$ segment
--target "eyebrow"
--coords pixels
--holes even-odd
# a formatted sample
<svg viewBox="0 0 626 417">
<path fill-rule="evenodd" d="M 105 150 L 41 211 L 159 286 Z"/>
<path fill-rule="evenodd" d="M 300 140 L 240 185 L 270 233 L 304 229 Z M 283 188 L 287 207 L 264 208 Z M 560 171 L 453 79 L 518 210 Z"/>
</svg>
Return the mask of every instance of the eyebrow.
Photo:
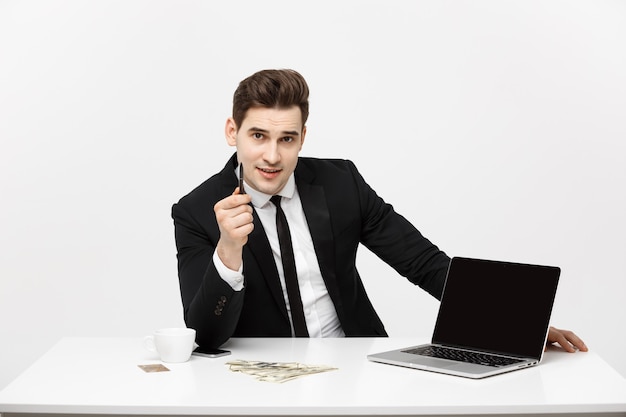
<svg viewBox="0 0 626 417">
<path fill-rule="evenodd" d="M 248 133 L 254 133 L 258 132 L 259 133 L 267 134 L 271 133 L 268 130 L 260 128 L 254 127 L 252 127 L 248 129 Z M 281 132 L 282 135 L 291 136 L 299 136 L 300 132 L 293 130 L 295 131 L 285 131 Z"/>
</svg>

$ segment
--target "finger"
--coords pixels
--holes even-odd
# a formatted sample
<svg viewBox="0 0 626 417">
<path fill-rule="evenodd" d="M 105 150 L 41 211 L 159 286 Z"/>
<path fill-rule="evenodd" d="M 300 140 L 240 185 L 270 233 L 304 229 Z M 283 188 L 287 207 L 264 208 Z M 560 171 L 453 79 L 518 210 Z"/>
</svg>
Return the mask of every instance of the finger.
<svg viewBox="0 0 626 417">
<path fill-rule="evenodd" d="M 238 229 L 253 224 L 253 217 L 251 213 L 247 211 L 246 211 L 236 215 L 231 218 L 231 224 L 233 229 Z"/>
<path fill-rule="evenodd" d="M 216 216 L 221 233 L 229 239 L 240 239 L 247 236 L 253 229 L 253 218 L 250 206 L 244 206 L 244 207 L 227 210 L 217 211 Z"/>
<path fill-rule="evenodd" d="M 574 352 L 575 350 L 571 344 L 570 344 L 565 335 L 565 331 L 564 331 L 560 329 L 553 328 L 553 329 L 556 334 L 556 342 L 564 349 L 569 352 Z"/>
<path fill-rule="evenodd" d="M 580 338 L 574 333 L 570 331 L 563 331 L 564 336 L 568 342 L 573 348 L 581 351 L 586 352 L 588 351 L 588 348 L 582 339 Z"/>
<path fill-rule="evenodd" d="M 572 353 L 576 351 L 572 345 L 567 339 L 564 334 L 560 332 L 556 340 L 559 345 L 568 352 Z"/>
<path fill-rule="evenodd" d="M 250 233 L 253 231 L 254 227 L 253 223 L 247 223 L 240 226 L 232 228 L 227 229 L 227 241 L 233 242 L 237 242 L 241 245 L 245 244 Z"/>
<path fill-rule="evenodd" d="M 226 210 L 234 208 L 240 206 L 244 206 L 248 205 L 251 201 L 251 197 L 246 194 L 236 194 L 236 190 L 231 195 L 217 202 L 214 206 L 214 211 L 221 210 Z"/>
<path fill-rule="evenodd" d="M 549 334 L 549 343 L 557 343 L 565 350 L 569 352 L 574 352 L 578 350 L 586 352 L 588 349 L 584 342 L 577 335 L 571 331 L 567 330 L 563 330 L 552 327 L 551 326 Z"/>
<path fill-rule="evenodd" d="M 557 343 L 564 349 L 569 352 L 573 352 L 573 347 L 570 345 L 562 331 L 550 325 L 548 336 L 548 343 L 553 344 Z"/>
<path fill-rule="evenodd" d="M 247 204 L 242 205 L 237 205 L 229 208 L 219 207 L 216 208 L 215 212 L 218 217 L 225 218 L 232 218 L 238 216 L 242 214 L 249 214 L 251 217 L 253 210 L 251 206 Z"/>
</svg>

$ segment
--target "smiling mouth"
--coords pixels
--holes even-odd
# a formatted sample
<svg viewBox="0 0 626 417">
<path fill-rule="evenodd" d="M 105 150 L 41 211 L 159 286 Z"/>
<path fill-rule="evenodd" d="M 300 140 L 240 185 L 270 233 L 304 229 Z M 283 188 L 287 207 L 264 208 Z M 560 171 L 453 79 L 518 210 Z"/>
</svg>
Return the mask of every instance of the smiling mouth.
<svg viewBox="0 0 626 417">
<path fill-rule="evenodd" d="M 275 174 L 283 170 L 281 169 L 263 168 L 258 168 L 261 172 L 269 174 Z"/>
</svg>

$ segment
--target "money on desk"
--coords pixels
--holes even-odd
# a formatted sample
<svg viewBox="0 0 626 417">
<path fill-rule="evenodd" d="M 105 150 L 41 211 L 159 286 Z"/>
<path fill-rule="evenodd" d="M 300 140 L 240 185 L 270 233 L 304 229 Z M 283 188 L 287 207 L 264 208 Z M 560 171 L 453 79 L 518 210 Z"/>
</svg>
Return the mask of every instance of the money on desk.
<svg viewBox="0 0 626 417">
<path fill-rule="evenodd" d="M 236 360 L 225 363 L 234 372 L 239 372 L 253 376 L 260 381 L 281 383 L 293 380 L 299 377 L 328 371 L 335 370 L 338 368 L 320 365 L 307 365 L 295 362 L 271 362 L 255 361 Z"/>
</svg>

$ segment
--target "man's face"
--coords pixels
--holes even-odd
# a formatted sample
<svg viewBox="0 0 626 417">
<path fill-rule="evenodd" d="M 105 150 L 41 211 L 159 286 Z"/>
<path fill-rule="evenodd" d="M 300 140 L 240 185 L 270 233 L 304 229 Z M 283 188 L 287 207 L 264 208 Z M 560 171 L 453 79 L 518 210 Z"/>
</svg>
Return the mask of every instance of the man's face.
<svg viewBox="0 0 626 417">
<path fill-rule="evenodd" d="M 276 195 L 285 185 L 289 177 L 296 168 L 298 157 L 304 141 L 306 130 L 302 125 L 301 112 L 297 105 L 286 109 L 259 107 L 249 108 L 239 129 L 232 118 L 227 119 L 225 131 L 228 144 L 237 147 L 237 158 L 244 166 L 244 178 L 247 184 L 256 190 L 269 195 Z"/>
</svg>

